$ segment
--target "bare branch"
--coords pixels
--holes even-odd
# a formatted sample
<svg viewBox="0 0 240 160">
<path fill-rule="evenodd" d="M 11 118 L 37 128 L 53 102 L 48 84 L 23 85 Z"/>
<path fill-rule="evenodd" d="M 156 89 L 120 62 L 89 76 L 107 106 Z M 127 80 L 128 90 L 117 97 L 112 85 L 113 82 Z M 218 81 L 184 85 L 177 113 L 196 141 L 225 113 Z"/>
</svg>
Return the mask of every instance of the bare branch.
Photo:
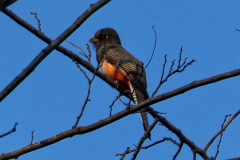
<svg viewBox="0 0 240 160">
<path fill-rule="evenodd" d="M 91 65 L 90 60 L 91 62 L 91 57 L 90 57 L 86 54 L 82 48 L 67 40 L 65 40 L 69 43 L 74 47 L 80 50 L 82 52 L 79 52 L 80 54 L 86 58 L 87 58 L 88 61 Z"/>
<path fill-rule="evenodd" d="M 16 131 L 16 128 L 18 124 L 19 123 L 15 123 L 14 127 L 9 131 L 1 135 L 0 134 L 0 138 L 4 137 Z"/>
<path fill-rule="evenodd" d="M 222 140 L 223 132 L 222 132 L 220 136 L 219 142 L 217 146 L 217 151 L 215 155 L 215 159 L 217 159 L 218 154 L 220 150 L 220 145 Z M 226 115 L 223 123 L 221 127 L 222 127 L 223 130 L 223 128 L 225 123 L 228 117 L 232 115 L 230 114 L 228 115 Z"/>
<path fill-rule="evenodd" d="M 158 114 L 155 110 L 149 107 L 147 107 L 155 103 L 163 101 L 178 95 L 182 94 L 195 88 L 196 88 L 213 83 L 226 79 L 240 75 L 240 69 L 239 69 L 212 77 L 198 81 L 196 81 L 187 85 L 177 89 L 158 96 L 153 98 L 150 98 L 140 103 L 136 106 L 130 108 L 116 114 L 106 119 L 102 120 L 101 121 L 85 127 L 81 127 L 75 128 L 65 132 L 59 134 L 41 142 L 36 143 L 32 145 L 27 146 L 23 148 L 7 154 L 4 154 L 0 156 L 0 160 L 5 159 L 16 158 L 31 151 L 39 149 L 55 143 L 64 139 L 72 137 L 75 135 L 88 133 L 110 124 L 120 119 L 145 108 L 147 108 L 147 110 L 154 118 L 158 118 L 160 122 L 172 132 L 178 136 L 181 141 L 182 142 L 188 145 L 193 151 L 197 153 L 201 156 L 206 159 L 208 157 L 204 151 L 203 151 L 199 148 L 184 135 L 179 129 L 174 126 L 163 117 Z"/>
<path fill-rule="evenodd" d="M 82 66 L 84 67 L 97 76 L 114 88 L 116 89 L 125 96 L 131 99 L 132 99 L 132 95 L 124 90 L 121 89 L 123 88 L 118 88 L 116 83 L 110 80 L 102 73 L 98 71 L 89 63 L 81 58 L 77 55 L 73 53 L 65 48 L 61 46 L 59 46 L 55 49 L 60 52 L 71 59 L 71 60 L 73 59 Z M 4 13 L 17 23 L 29 31 L 42 40 L 48 44 L 51 44 L 53 41 L 49 38 L 40 32 L 32 26 L 17 16 L 17 15 L 10 11 L 6 9 L 5 11 L 4 9 Z M 87 47 L 89 54 L 89 58 L 92 55 L 90 49 L 90 47 L 87 43 Z M 0 96 L 0 102 L 6 97 L 3 97 L 3 94 L 1 91 Z"/>
<path fill-rule="evenodd" d="M 116 154 L 116 156 L 121 156 L 120 160 L 124 160 L 125 156 L 129 153 L 129 149 L 130 149 L 128 146 L 127 148 L 123 154 Z"/>
<path fill-rule="evenodd" d="M 238 29 L 234 30 L 240 32 L 240 30 Z"/>
<path fill-rule="evenodd" d="M 174 71 L 173 68 L 175 64 L 175 60 L 173 60 L 171 65 L 169 71 L 168 75 L 163 79 L 165 71 L 165 67 L 167 62 L 167 55 L 165 55 L 164 60 L 165 58 L 163 66 L 162 73 L 159 84 L 158 85 L 156 88 L 156 89 L 153 93 L 151 97 L 154 97 L 160 88 L 170 77 L 176 73 L 180 73 L 184 71 L 187 67 L 193 64 L 196 60 L 192 60 L 187 63 L 187 59 L 186 57 L 183 63 L 181 63 L 182 57 L 182 47 L 181 47 L 179 55 L 178 64 L 176 69 Z"/>
<path fill-rule="evenodd" d="M 174 140 L 170 137 L 171 138 L 165 137 L 163 139 L 155 142 L 149 145 L 141 147 L 140 149 L 145 149 L 145 150 L 161 143 L 162 143 L 166 141 L 170 141 L 171 142 L 179 147 L 182 145 L 180 144 Z M 116 154 L 116 156 L 124 156 L 122 155 L 126 156 L 125 155 L 136 151 L 136 149 L 132 149 L 131 151 L 129 147 L 128 146 L 128 150 L 127 150 L 122 154 Z M 138 147 L 134 145 L 135 147 L 136 148 Z"/>
<path fill-rule="evenodd" d="M 149 112 L 154 118 L 158 118 L 161 123 L 177 136 L 178 136 L 178 137 L 182 143 L 184 143 L 190 147 L 193 152 L 199 154 L 202 158 L 206 159 L 210 159 L 209 158 L 206 153 L 207 152 L 204 152 L 198 147 L 189 139 L 182 133 L 180 129 L 177 128 L 163 117 L 155 112 L 154 111 L 153 109 L 149 107 L 148 109 L 147 107 L 147 111 L 151 111 Z"/>
<path fill-rule="evenodd" d="M 90 62 L 92 55 L 92 53 L 90 49 L 90 45 L 88 44 L 86 44 L 89 55 L 88 56 L 90 60 L 89 61 L 90 65 L 91 64 L 91 60 Z"/>
<path fill-rule="evenodd" d="M 0 0 L 0 11 L 4 10 L 6 8 L 16 2 L 18 0 Z"/>
<path fill-rule="evenodd" d="M 217 132 L 214 136 L 208 143 L 203 150 L 205 151 L 203 152 L 207 152 L 208 149 L 218 136 L 222 134 L 227 128 L 232 121 L 240 114 L 240 110 L 238 110 L 231 118 L 227 123 L 226 125 L 222 126 L 221 130 Z M 225 124 L 225 121 L 224 122 Z"/>
<path fill-rule="evenodd" d="M 38 17 L 37 13 L 31 12 L 29 13 L 33 15 L 34 15 L 34 16 L 37 21 L 38 25 L 38 29 L 41 33 L 42 32 L 41 27 L 41 23 L 39 18 Z"/>
<path fill-rule="evenodd" d="M 112 108 L 117 100 L 120 100 L 118 99 L 122 96 L 121 95 L 120 93 L 117 97 L 116 96 L 112 103 L 109 107 L 110 108 L 110 112 L 109 116 L 112 116 Z"/>
<path fill-rule="evenodd" d="M 31 140 L 30 145 L 33 144 L 34 134 L 34 129 L 31 133 Z"/>
<path fill-rule="evenodd" d="M 182 142 L 179 146 L 179 147 L 176 153 L 173 157 L 173 160 L 175 160 L 181 151 L 182 147 L 183 147 L 183 143 Z"/>
<path fill-rule="evenodd" d="M 155 119 L 152 125 L 150 126 L 149 127 L 146 131 L 143 136 L 140 140 L 136 148 L 136 150 L 133 155 L 132 160 L 135 160 L 142 146 L 142 145 L 146 139 L 147 139 L 150 132 L 155 126 L 158 122 L 158 119 Z"/>
<path fill-rule="evenodd" d="M 8 86 L 6 86 L 0 94 L 0 102 L 12 92 L 19 84 L 31 74 L 34 70 L 50 53 L 60 44 L 68 37 L 79 27 L 96 11 L 102 7 L 110 1 L 111 0 L 100 0 L 100 1 L 92 5 L 78 18 L 77 19 L 67 30 L 60 35 L 57 39 L 50 43 L 50 45 L 44 49 L 42 51 L 23 71 L 23 72 L 18 75 Z M 6 8 L 3 12 L 6 14 L 10 13 L 9 12 Z"/>
<path fill-rule="evenodd" d="M 91 79 L 87 76 L 87 75 L 85 71 L 83 70 L 82 69 L 78 63 L 73 60 L 73 61 L 77 66 L 79 69 L 84 75 L 88 81 L 88 90 L 86 98 L 82 107 L 82 109 L 78 117 L 77 116 L 77 120 L 75 124 L 72 128 L 76 128 L 79 123 L 81 118 L 83 115 L 83 113 L 87 105 L 90 100 L 89 98 L 91 93 L 91 89 L 92 83 L 95 78 L 96 74 L 95 73 Z M 98 67 L 96 71 L 100 68 Z"/>
<path fill-rule="evenodd" d="M 145 68 L 146 69 L 150 63 L 152 59 L 155 52 L 156 45 L 157 41 L 157 36 L 156 32 L 154 28 L 155 25 L 153 25 L 152 28 L 154 32 L 155 36 L 154 46 L 152 54 L 150 59 Z"/>
</svg>

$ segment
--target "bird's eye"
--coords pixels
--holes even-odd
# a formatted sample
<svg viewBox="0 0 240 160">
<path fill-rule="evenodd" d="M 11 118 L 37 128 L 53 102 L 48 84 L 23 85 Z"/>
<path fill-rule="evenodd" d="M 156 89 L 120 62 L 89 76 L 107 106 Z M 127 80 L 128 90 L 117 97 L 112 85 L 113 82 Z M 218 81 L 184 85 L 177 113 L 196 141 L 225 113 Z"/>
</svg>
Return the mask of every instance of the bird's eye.
<svg viewBox="0 0 240 160">
<path fill-rule="evenodd" d="M 108 38 L 108 35 L 103 34 L 99 37 L 103 40 L 104 39 L 106 39 Z"/>
</svg>

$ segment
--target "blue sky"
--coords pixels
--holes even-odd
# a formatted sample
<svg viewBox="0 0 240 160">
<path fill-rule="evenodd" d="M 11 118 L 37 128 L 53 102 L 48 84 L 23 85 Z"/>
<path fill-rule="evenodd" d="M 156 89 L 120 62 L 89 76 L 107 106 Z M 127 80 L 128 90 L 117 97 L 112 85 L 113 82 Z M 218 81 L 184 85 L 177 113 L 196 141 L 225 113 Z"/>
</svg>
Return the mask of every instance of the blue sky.
<svg viewBox="0 0 240 160">
<path fill-rule="evenodd" d="M 154 41 L 154 32 L 150 26 L 154 25 L 158 36 L 157 46 L 153 60 L 147 69 L 148 91 L 151 96 L 160 79 L 165 54 L 169 55 L 167 67 L 170 68 L 171 61 L 178 58 L 180 47 L 183 46 L 183 57 L 198 60 L 184 72 L 174 76 L 159 90 L 158 95 L 198 80 L 240 68 L 240 32 L 234 31 L 240 28 L 240 1 L 235 0 L 227 1 L 192 1 L 188 0 L 172 1 L 167 0 L 142 2 L 134 0 L 124 2 L 114 0 L 93 15 L 76 31 L 67 39 L 86 50 L 86 45 L 97 30 L 106 27 L 113 27 L 119 34 L 124 48 L 146 64 L 152 53 Z M 17 132 L 0 139 L 0 153 L 7 153 L 23 147 L 29 144 L 31 140 L 31 133 L 34 129 L 34 143 L 38 142 L 70 129 L 74 124 L 83 104 L 87 91 L 87 81 L 82 74 L 71 60 L 57 51 L 53 51 L 22 84 L 17 87 L 0 105 L 0 134 L 10 129 L 18 121 Z M 195 89 L 183 94 L 152 106 L 155 110 L 168 113 L 164 116 L 198 146 L 203 148 L 219 130 L 226 114 L 233 114 L 239 110 L 239 94 L 240 88 L 238 76 L 221 82 Z M 115 154 L 124 152 L 127 147 L 134 148 L 133 144 L 137 144 L 143 133 L 142 125 L 138 114 L 133 114 L 105 127 L 90 133 L 74 137 L 19 157 L 19 160 L 64 159 L 119 159 Z M 1 90 L 13 80 L 47 45 L 29 32 L 14 22 L 4 14 L 0 12 L 0 57 L 0 86 Z M 85 2 L 73 0 L 70 2 L 53 0 L 48 2 L 24 0 L 26 1 L 19 1 L 9 8 L 24 20 L 37 28 L 37 22 L 29 12 L 37 12 L 42 25 L 42 31 L 49 37 L 54 39 L 71 25 L 94 1 Z M 93 84 L 89 103 L 79 126 L 89 125 L 109 116 L 109 105 L 119 93 L 97 77 Z M 222 159 L 239 157 L 240 137 L 239 116 L 228 128 L 224 134 L 218 158 Z M 155 147 L 140 152 L 137 159 L 171 159 L 178 149 L 172 143 L 166 142 Z M 162 126 L 157 126 L 152 132 L 152 141 L 147 140 L 144 145 L 150 144 L 165 137 L 171 137 L 179 142 L 178 138 Z M 185 145 L 177 159 L 192 159 L 192 154 L 190 148 Z M 77 54 L 80 52 L 65 41 L 61 45 Z M 119 102 L 113 107 L 113 114 L 126 108 Z M 209 157 L 216 154 L 217 143 L 214 143 L 208 152 Z M 93 49 L 92 65 L 96 66 L 95 54 Z M 128 155 L 125 159 L 131 159 L 132 155 Z M 153 119 L 149 116 L 150 124 Z M 92 76 L 88 71 L 88 76 Z"/>
</svg>

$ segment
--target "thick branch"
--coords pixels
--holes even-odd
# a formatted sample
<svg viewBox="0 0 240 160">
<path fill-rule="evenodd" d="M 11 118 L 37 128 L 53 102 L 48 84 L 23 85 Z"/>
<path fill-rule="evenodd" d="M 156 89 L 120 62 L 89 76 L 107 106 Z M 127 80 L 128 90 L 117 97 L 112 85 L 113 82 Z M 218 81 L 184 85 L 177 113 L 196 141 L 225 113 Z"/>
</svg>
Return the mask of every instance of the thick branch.
<svg viewBox="0 0 240 160">
<path fill-rule="evenodd" d="M 6 8 L 16 2 L 18 0 L 0 0 L 0 11 L 4 10 Z"/>
<path fill-rule="evenodd" d="M 3 90 L 0 94 L 0 102 L 12 92 L 19 84 L 31 74 L 34 70 L 50 53 L 60 44 L 68 37 L 79 27 L 96 11 L 109 2 L 111 0 L 100 0 L 100 1 L 90 6 L 72 25 L 55 40 L 52 42 L 51 42 L 49 46 L 42 50 L 42 52 L 25 68 L 22 73 L 21 73 L 5 88 Z M 2 11 L 6 14 L 8 13 L 8 10 L 6 10 Z"/>
<path fill-rule="evenodd" d="M 64 139 L 72 137 L 75 135 L 84 134 L 98 129 L 102 127 L 110 124 L 124 117 L 143 109 L 151 105 L 156 103 L 173 97 L 198 87 L 206 85 L 229 78 L 240 75 L 240 70 L 236 70 L 234 71 L 222 74 L 209 78 L 189 84 L 178 89 L 174 90 L 153 98 L 150 98 L 146 100 L 138 105 L 125 110 L 110 117 L 88 126 L 75 128 L 65 132 L 63 132 L 53 137 L 43 141 L 25 147 L 21 149 L 7 154 L 3 154 L 0 156 L 0 160 L 14 158 L 20 157 L 19 156 L 27 153 L 47 146 L 58 142 Z M 158 114 L 154 109 L 148 107 L 148 111 L 154 118 L 158 118 L 161 123 L 165 126 L 172 132 L 176 134 L 182 142 L 188 145 L 194 152 L 198 153 L 204 158 L 208 158 L 207 155 L 192 142 L 178 129 L 169 122 L 163 117 L 159 115 Z"/>
<path fill-rule="evenodd" d="M 209 158 L 205 152 L 204 152 L 198 147 L 190 140 L 177 128 L 163 117 L 161 116 L 157 113 L 151 108 L 147 108 L 147 110 L 154 118 L 158 118 L 160 122 L 172 132 L 176 135 L 178 136 L 182 143 L 184 143 L 188 145 L 194 153 L 197 153 L 205 159 L 209 159 Z"/>
<path fill-rule="evenodd" d="M 73 53 L 65 48 L 61 46 L 59 46 L 55 49 L 62 53 L 66 56 L 70 58 L 72 61 L 72 59 L 83 66 L 91 72 L 97 76 L 110 85 L 114 88 L 117 88 L 117 90 L 127 97 L 131 99 L 131 95 L 127 92 L 127 93 L 122 90 L 121 89 L 123 88 L 118 88 L 116 83 L 113 82 L 106 78 L 107 77 L 100 72 L 96 70 L 91 64 L 81 58 L 77 55 Z M 42 40 L 48 44 L 52 43 L 52 40 L 46 36 L 29 24 L 27 23 L 12 12 L 8 10 L 5 10 L 4 13 L 17 23 L 29 31 Z M 2 92 L 0 95 L 0 103 L 2 99 L 1 96 Z"/>
</svg>

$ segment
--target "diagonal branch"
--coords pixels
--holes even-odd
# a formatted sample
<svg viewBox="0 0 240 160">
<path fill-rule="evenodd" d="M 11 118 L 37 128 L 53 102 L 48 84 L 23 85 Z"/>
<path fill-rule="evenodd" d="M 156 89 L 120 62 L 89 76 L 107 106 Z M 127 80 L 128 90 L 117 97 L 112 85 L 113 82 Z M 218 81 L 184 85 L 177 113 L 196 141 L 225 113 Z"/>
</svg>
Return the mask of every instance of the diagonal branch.
<svg viewBox="0 0 240 160">
<path fill-rule="evenodd" d="M 22 73 L 21 73 L 7 86 L 3 90 L 0 94 L 0 102 L 12 92 L 23 80 L 27 78 L 42 61 L 59 45 L 68 37 L 78 28 L 96 11 L 102 7 L 110 1 L 111 0 L 100 0 L 100 1 L 92 5 L 78 18 L 77 19 L 69 28 L 60 35 L 57 39 L 50 43 L 50 45 L 44 49 L 39 54 L 23 71 Z M 6 14 L 7 12 L 7 10 L 2 11 Z"/>
<path fill-rule="evenodd" d="M 79 69 L 85 76 L 88 81 L 88 88 L 87 95 L 86 97 L 80 113 L 78 117 L 77 116 L 77 120 L 74 125 L 73 128 L 76 128 L 79 123 L 81 118 L 83 115 L 83 113 L 87 105 L 90 100 L 89 98 L 90 96 L 92 84 L 96 76 L 95 74 L 93 75 L 91 79 L 87 76 L 86 72 L 83 70 L 82 69 L 79 64 L 78 64 L 73 60 L 76 64 Z M 98 68 L 99 70 L 99 67 Z"/>
<path fill-rule="evenodd" d="M 219 152 L 221 143 L 222 142 L 223 132 L 220 134 L 219 142 L 217 146 L 217 150 L 214 158 L 217 159 L 217 157 L 220 151 Z M 223 130 L 223 128 L 225 123 L 227 119 L 227 118 L 231 116 L 231 114 L 227 115 L 226 115 L 223 123 L 221 127 L 222 127 Z"/>
<path fill-rule="evenodd" d="M 173 157 L 173 160 L 175 160 L 181 151 L 183 146 L 183 145 L 182 141 L 181 144 L 180 144 L 178 149 L 176 153 Z"/>
<path fill-rule="evenodd" d="M 182 72 L 189 66 L 193 64 L 196 60 L 192 60 L 188 62 L 186 62 L 187 60 L 187 58 L 185 58 L 184 62 L 180 62 L 182 61 L 182 46 L 180 50 L 179 57 L 177 67 L 174 71 L 173 68 L 175 64 L 175 60 L 173 60 L 169 70 L 169 72 L 165 78 L 163 78 L 165 73 L 165 69 L 167 61 L 167 55 L 164 56 L 164 62 L 162 70 L 162 73 L 159 84 L 158 85 L 153 93 L 151 97 L 154 97 L 162 85 L 172 76 L 177 73 L 181 73 Z"/>
<path fill-rule="evenodd" d="M 0 138 L 4 137 L 16 131 L 16 128 L 18 124 L 19 123 L 15 123 L 14 127 L 9 131 L 1 135 L 0 134 Z"/>
<path fill-rule="evenodd" d="M 206 153 L 204 152 L 189 139 L 183 134 L 181 130 L 177 128 L 163 117 L 157 113 L 151 108 L 147 108 L 147 110 L 154 118 L 158 118 L 160 123 L 161 123 L 177 136 L 178 136 L 178 137 L 182 143 L 184 143 L 190 147 L 193 152 L 198 154 L 205 159 L 209 159 Z"/>
<path fill-rule="evenodd" d="M 6 8 L 16 2 L 18 0 L 0 0 L 0 11 L 4 10 Z"/>
<path fill-rule="evenodd" d="M 154 146 L 165 142 L 165 141 L 169 141 L 172 142 L 172 143 L 180 148 L 181 146 L 181 144 L 177 142 L 170 137 L 169 138 L 167 137 L 163 137 L 163 139 L 161 140 L 159 140 L 149 145 L 141 147 L 140 149 L 145 149 L 145 150 L 149 148 L 154 147 Z M 116 154 L 115 156 L 121 156 L 121 159 L 125 157 L 126 155 L 136 151 L 136 149 L 134 149 L 130 150 L 129 146 L 125 152 L 120 154 Z"/>
<path fill-rule="evenodd" d="M 158 122 L 158 119 L 155 119 L 152 125 L 150 126 L 149 127 L 139 142 L 133 155 L 132 160 L 135 160 L 142 146 L 142 145 L 147 138 L 150 132 L 155 126 Z"/>
<path fill-rule="evenodd" d="M 205 146 L 204 150 L 206 153 L 208 149 L 217 137 L 223 133 L 229 125 L 231 123 L 232 123 L 233 120 L 240 114 L 240 110 L 238 110 L 233 116 L 232 118 L 231 116 L 231 118 L 227 123 L 226 125 L 222 126 L 221 130 L 216 133 L 213 138 L 209 141 L 207 145 Z"/>
<path fill-rule="evenodd" d="M 76 135 L 88 133 L 110 124 L 122 118 L 148 107 L 148 109 L 147 110 L 154 118 L 158 118 L 161 123 L 165 126 L 172 132 L 176 134 L 182 142 L 189 146 L 194 152 L 199 154 L 201 156 L 206 159 L 208 157 L 205 152 L 204 152 L 199 148 L 191 141 L 177 128 L 163 117 L 160 115 L 153 109 L 149 107 L 151 105 L 168 99 L 184 93 L 193 89 L 206 85 L 220 81 L 226 79 L 240 75 L 240 69 L 215 76 L 209 78 L 194 82 L 182 87 L 177 89 L 158 96 L 153 98 L 150 98 L 142 102 L 136 106 L 129 108 L 110 117 L 88 126 L 75 128 L 59 134 L 43 141 L 33 144 L 7 154 L 3 154 L 0 156 L 0 160 L 14 158 L 20 157 L 19 156 L 41 148 L 51 145 L 60 141 L 67 138 L 71 138 Z"/>
<path fill-rule="evenodd" d="M 39 18 L 38 17 L 37 13 L 33 12 L 30 12 L 30 14 L 32 14 L 37 21 L 38 25 L 38 29 L 41 33 L 42 31 L 41 26 L 41 22 Z"/>
<path fill-rule="evenodd" d="M 155 25 L 153 25 L 152 28 L 154 32 L 155 36 L 154 46 L 152 54 L 150 59 L 145 68 L 146 69 L 150 63 L 154 55 L 156 47 L 157 39 L 157 34 L 154 28 Z"/>
</svg>

